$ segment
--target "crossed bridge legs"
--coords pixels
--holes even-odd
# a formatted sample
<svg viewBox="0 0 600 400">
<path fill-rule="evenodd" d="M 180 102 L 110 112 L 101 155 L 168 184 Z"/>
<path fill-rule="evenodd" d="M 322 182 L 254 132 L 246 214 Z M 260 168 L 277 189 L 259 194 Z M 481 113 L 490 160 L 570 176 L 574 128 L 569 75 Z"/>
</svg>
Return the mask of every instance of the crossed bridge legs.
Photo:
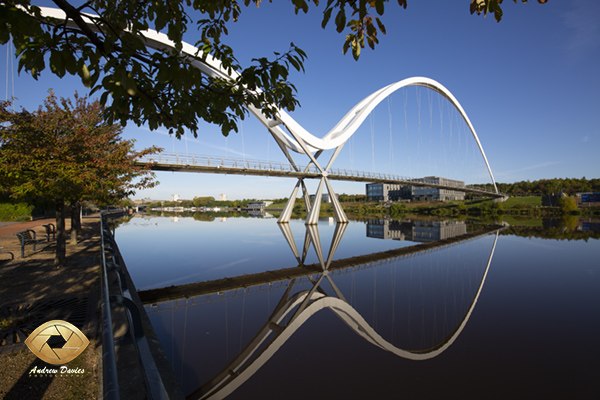
<svg viewBox="0 0 600 400">
<path fill-rule="evenodd" d="M 316 160 L 322 153 L 322 149 L 314 155 L 308 150 L 305 143 L 300 138 L 296 138 L 311 161 L 304 172 L 307 172 L 313 164 L 319 171 L 321 176 L 319 184 L 316 191 L 314 200 L 312 204 L 303 178 L 299 178 L 277 223 L 289 223 L 295 203 L 299 188 L 302 187 L 303 197 L 308 215 L 305 224 L 308 225 L 314 225 L 318 223 L 319 216 L 324 186 L 326 186 L 332 203 L 335 217 L 338 223 L 348 223 L 348 219 L 340 203 L 338 198 L 331 185 L 328 178 L 328 172 L 333 162 L 340 152 L 343 146 L 342 144 L 337 148 L 325 168 L 322 168 Z M 294 168 L 298 171 L 300 170 L 293 161 L 286 148 L 276 139 L 276 140 Z"/>
<path fill-rule="evenodd" d="M 332 203 L 336 221 L 339 223 L 347 223 L 348 220 L 342 207 L 326 176 L 322 176 L 319 183 L 315 196 L 314 201 L 311 201 L 303 179 L 299 179 L 293 190 L 285 207 L 277 222 L 280 223 L 289 223 L 299 188 L 302 187 L 303 197 L 308 215 L 305 224 L 308 225 L 314 225 L 318 223 L 324 183 L 326 185 Z"/>
</svg>

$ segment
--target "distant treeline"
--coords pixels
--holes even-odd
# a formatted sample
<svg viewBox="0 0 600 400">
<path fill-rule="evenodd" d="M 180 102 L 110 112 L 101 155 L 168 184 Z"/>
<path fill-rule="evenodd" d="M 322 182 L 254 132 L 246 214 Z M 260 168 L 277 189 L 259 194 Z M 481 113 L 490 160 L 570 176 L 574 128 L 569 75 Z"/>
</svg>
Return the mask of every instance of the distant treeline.
<svg viewBox="0 0 600 400">
<path fill-rule="evenodd" d="M 546 195 L 557 194 L 561 191 L 566 194 L 571 195 L 583 192 L 600 192 L 600 179 L 587 179 L 584 177 L 580 179 L 574 178 L 562 178 L 544 179 L 533 181 L 522 181 L 514 183 L 496 183 L 499 191 L 513 196 L 518 195 Z M 494 190 L 492 183 L 483 185 L 473 185 L 490 190 Z"/>
<path fill-rule="evenodd" d="M 187 208 L 192 207 L 246 207 L 250 202 L 257 201 L 256 199 L 250 199 L 226 201 L 221 201 L 215 200 L 215 198 L 211 196 L 205 196 L 203 197 L 196 197 L 192 200 L 168 201 L 156 202 L 149 204 L 149 208 L 172 207 L 183 207 Z M 276 202 L 286 202 L 287 198 L 269 200 Z"/>
</svg>

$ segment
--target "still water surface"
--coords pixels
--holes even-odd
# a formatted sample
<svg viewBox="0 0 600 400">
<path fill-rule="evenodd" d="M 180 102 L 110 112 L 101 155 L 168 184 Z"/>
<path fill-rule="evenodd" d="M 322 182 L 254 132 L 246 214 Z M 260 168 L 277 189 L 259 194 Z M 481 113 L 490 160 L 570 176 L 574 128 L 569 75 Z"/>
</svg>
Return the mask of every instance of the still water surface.
<svg viewBox="0 0 600 400">
<path fill-rule="evenodd" d="M 593 238 L 586 240 L 554 240 L 519 236 L 496 230 L 451 244 L 439 245 L 434 240 L 456 237 L 482 228 L 461 222 L 387 221 L 355 222 L 340 226 L 326 219 L 310 230 L 299 220 L 280 227 L 274 219 L 233 218 L 199 221 L 189 217 L 149 217 L 133 219 L 117 228 L 116 239 L 138 291 L 288 269 L 304 265 L 314 269 L 307 276 L 278 280 L 247 288 L 225 288 L 216 293 L 154 302 L 145 307 L 184 393 L 208 398 L 329 399 L 469 397 L 474 398 L 594 398 L 598 395 L 600 319 L 600 241 Z M 415 246 L 428 242 L 429 249 L 415 252 Z"/>
</svg>

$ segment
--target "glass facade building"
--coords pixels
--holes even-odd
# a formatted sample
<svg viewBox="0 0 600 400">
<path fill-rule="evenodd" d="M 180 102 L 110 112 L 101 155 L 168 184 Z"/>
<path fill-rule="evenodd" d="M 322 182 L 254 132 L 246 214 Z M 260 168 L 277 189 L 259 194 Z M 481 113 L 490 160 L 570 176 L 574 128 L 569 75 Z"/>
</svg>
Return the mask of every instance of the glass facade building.
<svg viewBox="0 0 600 400">
<path fill-rule="evenodd" d="M 464 200 L 465 196 L 465 192 L 442 188 L 435 188 L 423 186 L 413 186 L 396 184 L 378 183 L 366 184 L 366 192 L 367 200 L 372 201 L 394 201 L 403 200 L 442 201 Z M 436 185 L 452 186 L 458 188 L 465 187 L 465 182 L 433 176 L 412 180 L 415 182 L 426 183 Z"/>
</svg>

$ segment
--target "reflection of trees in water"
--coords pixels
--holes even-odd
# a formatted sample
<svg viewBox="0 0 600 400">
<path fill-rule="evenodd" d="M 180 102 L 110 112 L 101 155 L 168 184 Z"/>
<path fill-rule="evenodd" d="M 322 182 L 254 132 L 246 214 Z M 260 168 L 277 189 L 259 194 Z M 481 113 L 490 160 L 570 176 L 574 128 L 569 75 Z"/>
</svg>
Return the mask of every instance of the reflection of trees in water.
<svg viewBox="0 0 600 400">
<path fill-rule="evenodd" d="M 201 221 L 205 221 L 209 222 L 213 221 L 217 218 L 250 218 L 251 216 L 246 213 L 243 213 L 235 211 L 218 211 L 198 212 L 182 211 L 184 212 L 161 211 L 148 211 L 147 214 L 152 216 L 165 217 L 194 218 L 194 220 Z"/>
<path fill-rule="evenodd" d="M 541 226 L 519 226 L 513 225 L 502 231 L 501 235 L 512 235 L 530 238 L 532 237 L 546 239 L 569 240 L 579 240 L 600 239 L 600 220 L 581 219 L 577 216 L 569 215 L 565 215 L 560 218 L 544 219 L 541 222 Z"/>
<path fill-rule="evenodd" d="M 133 219 L 133 215 L 125 215 L 118 218 L 112 219 L 110 219 L 108 225 L 110 229 L 117 228 L 128 223 Z"/>
</svg>

